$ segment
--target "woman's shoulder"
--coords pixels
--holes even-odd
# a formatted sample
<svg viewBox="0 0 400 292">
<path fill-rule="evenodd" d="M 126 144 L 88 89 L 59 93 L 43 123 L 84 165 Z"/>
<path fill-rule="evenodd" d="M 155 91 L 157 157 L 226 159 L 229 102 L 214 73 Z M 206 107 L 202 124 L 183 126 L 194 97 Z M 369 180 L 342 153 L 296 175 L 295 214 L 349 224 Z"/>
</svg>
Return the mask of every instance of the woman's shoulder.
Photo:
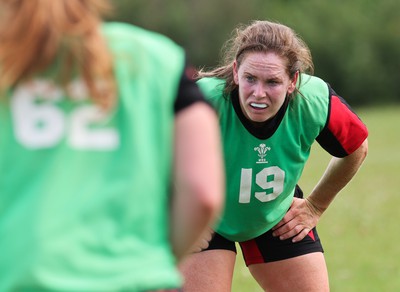
<svg viewBox="0 0 400 292">
<path fill-rule="evenodd" d="M 165 35 L 130 24 L 119 22 L 105 22 L 101 28 L 103 33 L 107 41 L 108 46 L 113 50 L 119 51 L 123 51 L 127 54 L 131 53 L 144 56 L 149 55 L 158 55 L 165 59 L 171 55 L 169 54 L 175 54 L 184 55 L 184 49 L 171 39 Z"/>
<path fill-rule="evenodd" d="M 309 75 L 304 73 L 300 75 L 300 79 L 298 83 L 298 88 L 301 93 L 304 94 L 308 93 L 313 95 L 318 94 L 323 94 L 327 95 L 329 94 L 329 90 L 328 85 L 324 80 L 316 76 Z"/>
<path fill-rule="evenodd" d="M 102 24 L 102 32 L 116 63 L 116 68 L 125 68 L 129 67 L 129 72 L 134 72 L 135 76 L 141 75 L 142 76 L 164 76 L 159 78 L 175 79 L 180 78 L 185 64 L 185 54 L 184 49 L 168 37 L 156 32 L 139 27 L 131 24 L 118 22 L 107 22 Z"/>
<path fill-rule="evenodd" d="M 304 74 L 302 74 L 299 82 L 300 84 L 298 87 L 298 92 L 290 102 L 291 114 L 300 116 L 307 121 L 320 121 L 323 125 L 326 121 L 329 112 L 330 94 L 329 87 L 327 83 L 322 79 L 318 77 Z"/>
<path fill-rule="evenodd" d="M 206 77 L 198 80 L 197 83 L 203 93 L 206 95 L 207 99 L 212 99 L 222 97 L 223 95 L 225 84 L 225 80 L 217 78 L 211 77 Z"/>
<path fill-rule="evenodd" d="M 204 87 L 212 89 L 216 89 L 221 86 L 225 86 L 225 80 L 219 78 L 213 77 L 205 77 L 198 80 L 197 81 L 198 85 Z"/>
</svg>

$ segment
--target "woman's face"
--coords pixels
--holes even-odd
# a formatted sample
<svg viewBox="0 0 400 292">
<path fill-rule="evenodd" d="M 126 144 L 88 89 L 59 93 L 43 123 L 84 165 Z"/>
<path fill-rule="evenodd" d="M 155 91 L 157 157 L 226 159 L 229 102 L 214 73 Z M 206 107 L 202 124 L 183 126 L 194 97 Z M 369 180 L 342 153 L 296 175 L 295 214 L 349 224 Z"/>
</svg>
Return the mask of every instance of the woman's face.
<svg viewBox="0 0 400 292">
<path fill-rule="evenodd" d="M 272 52 L 249 52 L 244 56 L 239 68 L 236 60 L 234 63 L 234 82 L 238 85 L 240 106 L 245 116 L 250 120 L 254 122 L 264 122 L 275 116 L 284 102 L 287 94 L 291 94 L 295 89 L 296 82 L 298 77 L 298 72 L 291 80 L 286 70 L 286 63 L 284 59 Z"/>
</svg>

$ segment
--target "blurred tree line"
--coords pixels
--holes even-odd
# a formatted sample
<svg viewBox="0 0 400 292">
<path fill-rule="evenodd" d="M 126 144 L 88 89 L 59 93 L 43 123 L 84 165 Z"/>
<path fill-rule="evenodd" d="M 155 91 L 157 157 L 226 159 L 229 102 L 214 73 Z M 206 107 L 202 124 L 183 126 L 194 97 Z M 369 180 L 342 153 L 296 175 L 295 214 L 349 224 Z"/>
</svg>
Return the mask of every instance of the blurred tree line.
<svg viewBox="0 0 400 292">
<path fill-rule="evenodd" d="M 280 22 L 293 28 L 310 47 L 315 65 L 315 74 L 330 83 L 337 93 L 354 105 L 367 105 L 400 102 L 400 19 L 398 15 L 400 8 L 400 0 L 354 0 L 350 1 L 342 0 L 331 1 L 313 0 L 249 0 L 245 1 L 223 0 L 113 0 L 117 10 L 110 20 L 117 20 L 127 22 L 165 34 L 181 45 L 186 48 L 190 61 L 197 67 L 209 68 L 218 65 L 222 46 L 236 26 L 241 23 L 246 24 L 253 20 L 270 20 Z"/>
</svg>

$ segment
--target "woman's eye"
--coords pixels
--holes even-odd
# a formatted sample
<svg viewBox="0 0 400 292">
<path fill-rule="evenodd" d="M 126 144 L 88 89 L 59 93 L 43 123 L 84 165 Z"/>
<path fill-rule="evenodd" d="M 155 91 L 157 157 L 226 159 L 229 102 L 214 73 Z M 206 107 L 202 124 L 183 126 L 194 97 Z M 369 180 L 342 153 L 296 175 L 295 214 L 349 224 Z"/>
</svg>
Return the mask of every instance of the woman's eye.
<svg viewBox="0 0 400 292">
<path fill-rule="evenodd" d="M 255 81 L 255 78 L 251 76 L 246 76 L 246 80 L 251 83 Z"/>
</svg>

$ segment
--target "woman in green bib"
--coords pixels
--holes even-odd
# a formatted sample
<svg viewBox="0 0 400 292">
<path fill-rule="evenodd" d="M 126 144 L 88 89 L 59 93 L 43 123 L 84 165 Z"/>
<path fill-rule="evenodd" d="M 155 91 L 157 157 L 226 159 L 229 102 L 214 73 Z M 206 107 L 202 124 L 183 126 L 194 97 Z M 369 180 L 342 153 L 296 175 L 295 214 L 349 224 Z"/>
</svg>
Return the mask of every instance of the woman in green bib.
<svg viewBox="0 0 400 292">
<path fill-rule="evenodd" d="M 244 256 L 245 262 L 254 278 L 265 291 L 329 291 L 328 275 L 321 244 L 315 227 L 321 216 L 338 193 L 353 178 L 367 154 L 367 128 L 341 97 L 324 81 L 312 75 L 313 65 L 309 49 L 293 30 L 281 24 L 265 21 L 255 21 L 248 26 L 238 28 L 234 37 L 228 41 L 223 65 L 211 71 L 199 72 L 199 86 L 218 112 L 222 134 L 227 183 L 227 192 L 224 213 L 211 234 L 209 244 L 206 239 L 199 248 L 201 252 L 193 254 L 180 266 L 186 278 L 185 291 L 230 291 L 236 253 L 235 243 L 239 243 Z M 310 153 L 311 146 L 316 141 L 333 156 L 326 170 L 312 192 L 304 198 L 298 183 Z"/>
</svg>

